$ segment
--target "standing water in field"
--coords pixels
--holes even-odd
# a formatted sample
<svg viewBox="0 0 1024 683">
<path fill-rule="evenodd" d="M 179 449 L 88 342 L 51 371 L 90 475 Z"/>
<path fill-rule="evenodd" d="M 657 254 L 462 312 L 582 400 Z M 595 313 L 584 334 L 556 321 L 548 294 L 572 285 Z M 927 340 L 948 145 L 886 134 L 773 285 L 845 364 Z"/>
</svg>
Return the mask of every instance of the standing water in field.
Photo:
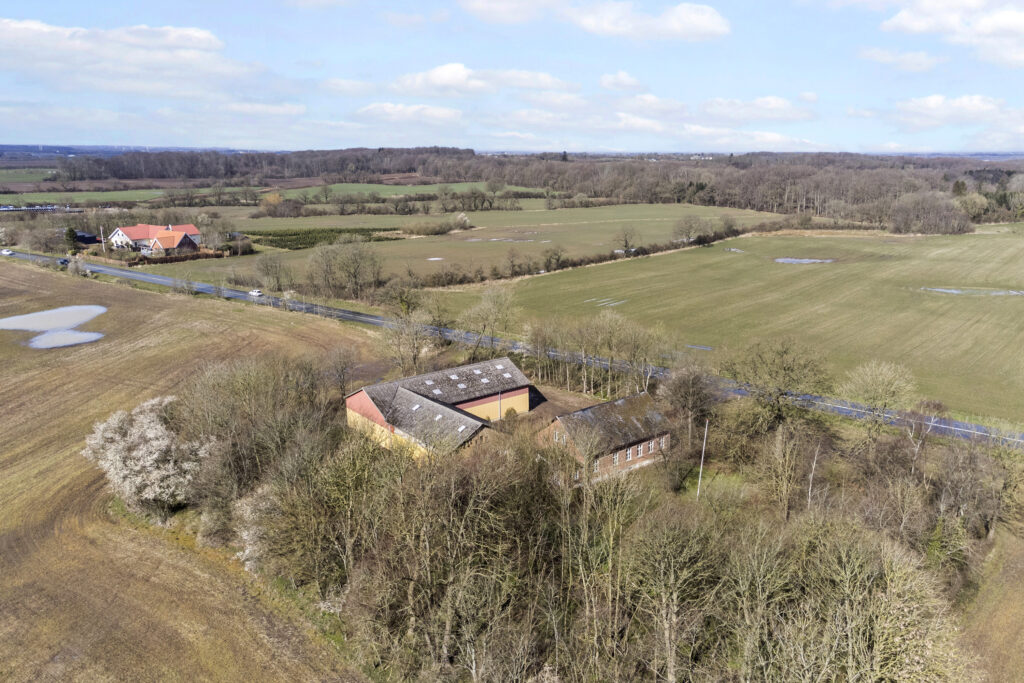
<svg viewBox="0 0 1024 683">
<path fill-rule="evenodd" d="M 35 313 L 9 317 L 0 319 L 0 330 L 12 330 L 42 333 L 29 340 L 29 346 L 40 349 L 57 348 L 92 342 L 104 337 L 103 333 L 93 332 L 81 332 L 73 329 L 107 311 L 106 307 L 95 305 L 80 305 L 63 307 Z"/>
<path fill-rule="evenodd" d="M 806 264 L 829 263 L 834 262 L 834 259 L 824 259 L 802 258 L 794 258 L 785 257 L 773 259 L 778 263 L 793 264 Z"/>
</svg>

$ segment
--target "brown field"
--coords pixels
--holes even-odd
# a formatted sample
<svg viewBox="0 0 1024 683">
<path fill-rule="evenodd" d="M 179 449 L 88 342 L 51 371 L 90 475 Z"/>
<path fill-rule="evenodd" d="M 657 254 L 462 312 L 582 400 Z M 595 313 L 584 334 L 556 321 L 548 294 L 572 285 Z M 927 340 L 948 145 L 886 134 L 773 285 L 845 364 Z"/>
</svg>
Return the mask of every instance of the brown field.
<svg viewBox="0 0 1024 683">
<path fill-rule="evenodd" d="M 32 333 L 0 332 L 0 680 L 267 680 L 361 680 L 328 642 L 315 631 L 296 606 L 241 569 L 225 552 L 191 547 L 187 534 L 179 540 L 172 531 L 135 524 L 111 513 L 111 500 L 100 471 L 78 455 L 92 424 L 117 409 L 128 408 L 149 397 L 172 392 L 195 363 L 277 350 L 298 354 L 348 343 L 363 352 L 371 333 L 335 322 L 214 300 L 200 300 L 75 279 L 25 265 L 0 263 L 0 317 L 74 304 L 101 304 L 109 311 L 82 327 L 107 334 L 96 343 L 56 350 L 34 350 L 23 344 Z"/>
</svg>

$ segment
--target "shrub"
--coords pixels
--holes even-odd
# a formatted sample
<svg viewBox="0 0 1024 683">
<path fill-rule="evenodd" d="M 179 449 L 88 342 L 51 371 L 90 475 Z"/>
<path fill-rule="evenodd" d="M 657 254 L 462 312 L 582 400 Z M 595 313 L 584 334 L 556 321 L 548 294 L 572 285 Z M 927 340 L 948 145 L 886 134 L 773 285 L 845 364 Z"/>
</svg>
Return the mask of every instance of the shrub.
<svg viewBox="0 0 1024 683">
<path fill-rule="evenodd" d="M 95 425 L 93 434 L 88 437 L 82 455 L 99 466 L 104 472 L 115 492 L 128 506 L 148 512 L 165 513 L 190 503 L 193 493 L 192 482 L 201 462 L 209 451 L 209 443 L 180 441 L 170 426 L 166 408 L 175 401 L 175 397 L 158 397 L 145 402 L 130 412 L 118 411 L 105 421 Z"/>
</svg>

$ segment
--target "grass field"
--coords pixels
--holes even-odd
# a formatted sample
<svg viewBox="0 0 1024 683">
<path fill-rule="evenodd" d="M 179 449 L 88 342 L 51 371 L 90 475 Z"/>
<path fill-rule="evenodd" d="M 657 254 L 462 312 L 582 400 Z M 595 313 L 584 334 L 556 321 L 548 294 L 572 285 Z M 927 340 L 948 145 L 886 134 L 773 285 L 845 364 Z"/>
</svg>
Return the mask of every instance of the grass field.
<svg viewBox="0 0 1024 683">
<path fill-rule="evenodd" d="M 39 182 L 44 180 L 50 176 L 56 169 L 33 168 L 0 168 L 0 186 L 10 183 Z"/>
<path fill-rule="evenodd" d="M 369 332 L 340 323 L 210 299 L 196 299 L 83 280 L 21 264 L 0 263 L 0 318 L 72 304 L 102 304 L 109 310 L 83 327 L 107 335 L 93 344 L 43 351 L 24 345 L 31 333 L 0 331 L 0 630 L 0 680 L 361 680 L 313 630 L 295 607 L 228 559 L 230 553 L 194 548 L 164 532 L 130 524 L 109 514 L 110 497 L 100 472 L 78 454 L 94 422 L 152 396 L 171 393 L 198 363 L 276 351 L 297 354 L 348 344 L 363 354 L 373 338 Z"/>
<path fill-rule="evenodd" d="M 437 193 L 441 184 L 417 185 L 399 185 L 341 183 L 329 185 L 331 192 L 341 195 L 352 194 L 364 194 L 375 193 L 383 197 L 387 197 L 410 194 L 416 194 Z M 464 192 L 472 188 L 486 190 L 486 182 L 447 183 L 446 185 L 454 192 Z M 306 194 L 315 194 L 321 187 L 296 188 L 280 192 L 285 197 L 297 197 Z M 536 188 L 530 188 L 515 186 L 507 186 L 504 190 L 517 191 L 537 191 Z"/>
<path fill-rule="evenodd" d="M 152 189 L 137 189 L 102 191 L 79 191 L 67 192 L 55 190 L 43 192 L 33 192 L 10 194 L 0 194 L 0 204 L 20 206 L 40 204 L 73 204 L 115 202 L 145 202 L 150 200 L 157 199 L 182 190 L 171 188 L 156 188 Z M 197 194 L 209 193 L 212 188 L 198 188 L 191 190 Z M 223 188 L 225 193 L 241 191 L 241 187 Z M 253 207 L 246 207 L 249 213 L 253 212 Z"/>
<path fill-rule="evenodd" d="M 1024 290 L 1024 240 L 1017 226 L 994 233 L 959 236 L 905 237 L 874 233 L 821 233 L 817 235 L 752 235 L 707 247 L 572 270 L 504 284 L 515 289 L 516 300 L 526 316 L 557 320 L 595 315 L 609 307 L 629 320 L 648 325 L 663 324 L 679 343 L 707 345 L 721 351 L 741 347 L 755 340 L 791 335 L 822 351 L 837 373 L 874 358 L 904 363 L 916 374 L 922 396 L 941 400 L 961 414 L 1024 422 L 1024 296 L 988 294 L 995 291 Z M 460 309 L 478 297 L 478 288 L 448 294 L 451 309 Z M 774 258 L 835 259 L 832 263 L 797 265 L 777 263 Z M 963 295 L 928 292 L 925 288 L 977 290 Z"/>
<path fill-rule="evenodd" d="M 476 229 L 444 235 L 378 243 L 373 247 L 384 259 L 386 272 L 403 274 L 409 269 L 420 274 L 429 274 L 456 263 L 469 272 L 480 266 L 487 272 L 491 266 L 504 264 L 511 248 L 521 257 L 541 260 L 544 251 L 557 245 L 572 257 L 611 252 L 615 247 L 615 238 L 626 226 L 635 228 L 641 243 L 665 242 L 670 239 L 674 223 L 688 214 L 712 219 L 728 215 L 744 226 L 779 217 L 768 213 L 686 205 L 626 205 L 583 209 L 496 211 L 468 214 Z M 235 224 L 239 230 L 296 227 L 367 227 L 392 228 L 406 224 L 434 220 L 440 217 L 408 216 L 329 216 L 320 218 L 280 219 L 261 219 Z M 198 280 L 219 283 L 233 267 L 238 272 L 254 273 L 255 256 L 151 266 L 154 272 L 182 278 L 187 271 Z M 304 277 L 310 250 L 282 252 L 286 262 L 299 277 Z"/>
</svg>

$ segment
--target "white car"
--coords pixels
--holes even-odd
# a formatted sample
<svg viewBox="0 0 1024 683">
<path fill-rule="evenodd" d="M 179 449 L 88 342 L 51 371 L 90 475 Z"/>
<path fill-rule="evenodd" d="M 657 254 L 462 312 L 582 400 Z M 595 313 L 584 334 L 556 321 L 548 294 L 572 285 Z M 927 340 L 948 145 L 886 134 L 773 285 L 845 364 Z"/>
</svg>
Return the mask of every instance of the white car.
<svg viewBox="0 0 1024 683">
<path fill-rule="evenodd" d="M 14 253 L 12 250 L 8 249 L 2 249 L 4 250 L 0 250 L 0 255 L 6 256 L 10 256 Z"/>
<path fill-rule="evenodd" d="M 248 292 L 248 295 L 252 297 L 262 297 L 263 295 L 262 291 L 259 289 L 253 289 Z"/>
</svg>

